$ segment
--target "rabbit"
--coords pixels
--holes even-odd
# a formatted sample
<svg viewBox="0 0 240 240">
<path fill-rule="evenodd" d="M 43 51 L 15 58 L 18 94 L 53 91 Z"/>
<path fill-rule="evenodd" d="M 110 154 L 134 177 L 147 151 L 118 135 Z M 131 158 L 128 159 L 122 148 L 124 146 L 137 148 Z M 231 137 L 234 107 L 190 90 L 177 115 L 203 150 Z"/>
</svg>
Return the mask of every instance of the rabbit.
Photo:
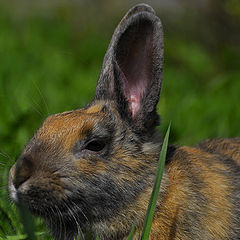
<svg viewBox="0 0 240 240">
<path fill-rule="evenodd" d="M 80 235 L 82 240 L 86 237 L 87 231 L 91 231 L 93 240 L 97 236 L 102 240 L 114 240 L 127 239 L 133 225 L 135 225 L 134 239 L 138 239 L 143 227 L 144 219 L 154 183 L 157 166 L 163 140 L 157 130 L 160 120 L 157 110 L 161 87 L 163 67 L 163 53 L 164 49 L 162 24 L 152 8 L 145 4 L 139 4 L 130 9 L 116 28 L 104 59 L 93 100 L 83 108 L 49 116 L 26 146 L 9 174 L 9 191 L 11 199 L 18 204 L 20 200 L 25 204 L 32 214 L 43 218 L 55 240 L 71 240 Z M 240 138 L 206 140 L 193 147 L 169 145 L 168 147 L 165 167 L 155 213 L 149 239 L 176 240 L 202 239 L 206 240 L 221 239 L 235 240 L 240 238 Z"/>
</svg>

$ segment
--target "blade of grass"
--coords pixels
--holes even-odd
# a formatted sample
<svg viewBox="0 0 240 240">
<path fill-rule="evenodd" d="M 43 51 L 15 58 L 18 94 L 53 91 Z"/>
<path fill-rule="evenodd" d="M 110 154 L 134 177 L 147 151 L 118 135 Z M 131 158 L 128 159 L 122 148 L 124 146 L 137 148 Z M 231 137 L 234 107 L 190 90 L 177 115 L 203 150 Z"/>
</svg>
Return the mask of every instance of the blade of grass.
<svg viewBox="0 0 240 240">
<path fill-rule="evenodd" d="M 29 239 L 27 236 L 27 234 L 20 234 L 22 235 L 12 236 L 7 236 L 4 238 L 2 239 L 7 240 L 24 240 Z M 35 235 L 39 237 L 41 237 L 41 239 L 43 239 L 42 237 L 46 234 L 43 232 L 36 232 Z M 0 240 L 2 240 L 1 238 L 0 236 Z"/>
<path fill-rule="evenodd" d="M 19 210 L 23 225 L 24 229 L 24 231 L 27 235 L 29 240 L 36 240 L 36 237 L 34 231 L 34 220 L 32 216 L 26 208 L 20 198 L 19 205 Z"/>
<path fill-rule="evenodd" d="M 135 229 L 135 225 L 133 225 L 130 233 L 128 237 L 128 240 L 132 240 L 134 235 Z"/>
<path fill-rule="evenodd" d="M 91 231 L 90 227 L 88 227 L 86 233 L 86 235 L 84 239 L 86 240 L 90 240 L 94 239 L 92 229 Z M 96 239 L 96 238 L 95 237 L 95 239 Z"/>
<path fill-rule="evenodd" d="M 147 213 L 145 217 L 143 231 L 142 230 L 141 240 L 148 240 L 149 238 L 153 218 L 157 200 L 160 188 L 161 181 L 163 174 L 165 163 L 166 156 L 168 143 L 170 129 L 170 125 L 172 125 L 170 123 L 164 139 L 161 152 L 159 161 L 158 162 L 157 172 L 153 190 L 152 193 L 148 207 Z"/>
<path fill-rule="evenodd" d="M 24 233 L 27 234 L 27 239 L 30 240 L 36 240 L 36 236 L 34 232 L 34 220 L 32 216 L 24 204 L 22 200 L 20 195 L 18 194 L 17 193 L 17 197 L 19 201 L 18 205 L 17 205 L 24 229 Z M 17 182 L 19 182 L 20 174 L 20 166 L 19 168 L 20 161 L 18 161 L 16 167 L 16 176 Z"/>
<path fill-rule="evenodd" d="M 79 233 L 78 236 L 73 239 L 76 240 L 80 240 L 81 239 L 81 235 Z"/>
</svg>

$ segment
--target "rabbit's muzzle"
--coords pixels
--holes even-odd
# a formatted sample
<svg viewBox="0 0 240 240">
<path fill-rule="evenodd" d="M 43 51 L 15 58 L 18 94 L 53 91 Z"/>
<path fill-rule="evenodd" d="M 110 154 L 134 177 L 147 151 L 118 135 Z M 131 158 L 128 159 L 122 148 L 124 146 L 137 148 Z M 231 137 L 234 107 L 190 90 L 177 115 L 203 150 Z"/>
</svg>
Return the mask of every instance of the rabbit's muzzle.
<svg viewBox="0 0 240 240">
<path fill-rule="evenodd" d="M 13 201 L 17 203 L 24 203 L 29 209 L 33 214 L 42 216 L 50 214 L 49 209 L 53 208 L 62 198 L 66 197 L 63 184 L 58 175 L 59 174 L 55 174 L 53 170 L 45 168 L 41 172 L 39 169 L 41 164 L 36 160 L 29 155 L 25 156 L 23 154 L 18 160 L 14 166 L 11 169 L 9 176 L 9 190 L 10 196 Z"/>
</svg>

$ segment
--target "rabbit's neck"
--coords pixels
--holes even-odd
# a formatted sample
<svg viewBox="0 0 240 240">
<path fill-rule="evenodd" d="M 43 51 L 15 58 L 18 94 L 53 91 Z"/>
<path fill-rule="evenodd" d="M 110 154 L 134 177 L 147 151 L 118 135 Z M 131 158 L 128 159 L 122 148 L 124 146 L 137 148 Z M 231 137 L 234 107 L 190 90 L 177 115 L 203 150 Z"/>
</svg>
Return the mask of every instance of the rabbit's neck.
<svg viewBox="0 0 240 240">
<path fill-rule="evenodd" d="M 92 228 L 93 232 L 101 239 L 127 239 L 133 225 L 135 226 L 136 230 L 134 239 L 138 239 L 138 237 L 142 230 L 144 224 L 144 220 L 149 202 L 152 193 L 152 189 L 153 183 L 145 189 L 139 195 L 136 200 L 131 203 L 124 209 L 122 209 L 116 214 L 110 218 L 100 222 L 95 223 Z M 167 191 L 168 181 L 169 183 L 167 171 L 166 173 L 165 171 L 162 179 L 159 197 L 157 204 L 156 209 L 161 209 L 162 203 L 165 198 Z M 154 179 L 151 179 L 152 183 L 154 182 Z"/>
</svg>

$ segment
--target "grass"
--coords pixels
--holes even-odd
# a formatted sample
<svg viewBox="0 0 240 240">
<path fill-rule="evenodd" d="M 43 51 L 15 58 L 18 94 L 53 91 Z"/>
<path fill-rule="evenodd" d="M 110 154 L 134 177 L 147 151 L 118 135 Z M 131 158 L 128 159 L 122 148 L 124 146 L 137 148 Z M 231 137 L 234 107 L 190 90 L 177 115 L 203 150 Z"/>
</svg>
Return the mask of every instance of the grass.
<svg viewBox="0 0 240 240">
<path fill-rule="evenodd" d="M 166 157 L 167 151 L 168 142 L 170 130 L 170 124 L 164 139 L 160 155 L 160 158 L 158 162 L 158 166 L 156 174 L 156 177 L 153 189 L 152 194 L 150 199 L 148 208 L 144 223 L 143 229 L 141 237 L 141 240 L 148 240 L 149 238 L 150 233 L 153 219 L 157 201 L 159 194 L 160 187 L 161 181 L 163 175 Z"/>
<path fill-rule="evenodd" d="M 91 11 L 87 8 L 79 15 L 79 11 L 63 5 L 53 9 L 47 10 L 25 9 L 26 14 L 20 13 L 25 10 L 19 5 L 7 5 L 0 1 L 0 54 L 1 58 L 0 71 L 0 185 L 0 239 L 9 236 L 18 236 L 18 239 L 24 239 L 22 224 L 15 207 L 9 200 L 7 186 L 8 172 L 25 145 L 47 116 L 54 113 L 79 108 L 89 102 L 93 96 L 103 57 L 113 30 L 120 18 L 118 8 L 110 17 L 100 11 L 97 12 L 98 21 L 91 19 Z M 238 107 L 240 87 L 240 53 L 239 46 L 233 43 L 234 35 L 228 34 L 229 40 L 224 42 L 214 31 L 209 23 L 197 31 L 192 30 L 184 19 L 176 20 L 174 27 L 168 23 L 169 15 L 162 18 L 165 32 L 165 51 L 164 72 L 161 99 L 158 109 L 162 118 L 160 131 L 165 133 L 169 121 L 172 120 L 170 142 L 183 145 L 188 144 L 193 145 L 203 139 L 215 137 L 231 137 L 240 136 L 239 120 L 240 114 Z M 35 219 L 35 231 L 40 239 L 50 239 L 45 226 L 39 219 Z M 211 35 L 201 33 L 205 28 Z M 207 43 L 211 40 L 215 43 L 213 47 Z M 199 23 L 204 22 L 200 15 Z M 186 22 L 183 29 L 182 22 Z M 185 28 L 190 32 L 183 32 Z"/>
</svg>

